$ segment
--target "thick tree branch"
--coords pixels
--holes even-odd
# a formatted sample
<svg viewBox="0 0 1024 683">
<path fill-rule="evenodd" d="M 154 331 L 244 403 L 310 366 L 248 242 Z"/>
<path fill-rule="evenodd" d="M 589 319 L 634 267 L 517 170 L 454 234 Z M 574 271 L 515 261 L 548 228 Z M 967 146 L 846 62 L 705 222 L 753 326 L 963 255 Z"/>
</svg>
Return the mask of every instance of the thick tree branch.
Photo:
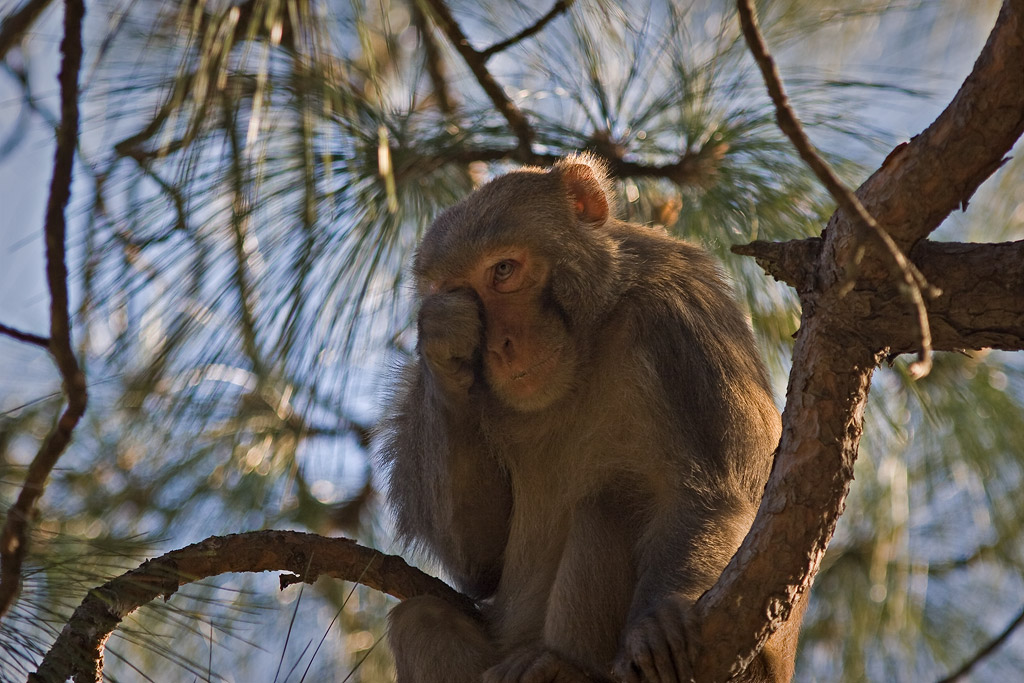
<svg viewBox="0 0 1024 683">
<path fill-rule="evenodd" d="M 18 498 L 8 511 L 0 539 L 0 616 L 6 613 L 21 588 L 21 569 L 28 543 L 28 526 L 37 501 L 42 496 L 50 473 L 69 443 L 74 429 L 86 408 L 87 394 L 85 377 L 78 364 L 71 345 L 65 253 L 65 209 L 70 197 L 73 165 L 78 136 L 78 78 L 83 52 L 81 34 L 84 6 L 82 0 L 67 0 L 65 4 L 64 35 L 61 46 L 63 58 L 60 75 L 62 116 L 58 131 L 53 173 L 45 220 L 45 236 L 47 280 L 51 296 L 49 348 L 61 374 L 68 403 L 57 423 L 45 439 L 30 465 Z"/>
<path fill-rule="evenodd" d="M 889 233 L 904 252 L 929 234 L 956 208 L 965 207 L 979 185 L 1005 162 L 1005 157 L 1024 131 L 1024 0 L 1005 0 L 995 25 L 973 69 L 951 102 L 926 130 L 892 152 L 887 160 L 857 191 L 865 207 Z M 830 220 L 828 230 L 844 235 L 844 239 L 834 240 L 823 258 L 833 258 L 856 248 L 849 227 L 851 217 L 838 212 Z"/>
<path fill-rule="evenodd" d="M 884 339 L 866 343 L 858 332 L 866 313 L 854 307 L 858 297 L 841 295 L 849 276 L 843 265 L 855 263 L 857 250 L 864 249 L 859 275 L 862 285 L 886 282 L 888 256 L 873 242 L 864 243 L 846 212 L 836 212 L 829 222 L 817 259 L 806 264 L 814 284 L 800 295 L 803 305 L 801 327 L 796 343 L 783 420 L 783 431 L 772 474 L 752 529 L 714 587 L 699 600 L 695 609 L 698 649 L 694 665 L 698 681 L 722 681 L 746 666 L 810 587 L 846 499 L 862 428 L 863 412 L 873 370 L 884 355 L 873 350 L 889 343 Z M 904 252 L 932 231 L 951 210 L 967 200 L 980 183 L 997 168 L 1024 128 L 1024 0 L 1007 0 L 973 71 L 945 112 L 928 129 L 896 153 L 858 190 L 859 199 Z"/>
<path fill-rule="evenodd" d="M 260 531 L 220 537 L 214 537 L 151 560 L 91 591 L 77 608 L 29 681 L 63 683 L 70 676 L 78 683 L 102 681 L 103 651 L 106 640 L 124 618 L 141 606 L 159 597 L 168 598 L 183 585 L 225 573 L 279 571 L 290 572 L 280 578 L 282 589 L 296 582 L 311 583 L 323 576 L 359 583 L 401 599 L 422 595 L 438 596 L 466 610 L 476 609 L 471 601 L 441 581 L 410 566 L 400 557 L 387 555 L 344 538 L 331 538 L 291 531 Z"/>
<path fill-rule="evenodd" d="M 8 51 L 31 27 L 43 12 L 51 4 L 52 0 L 30 0 L 18 10 L 7 15 L 0 24 L 0 62 L 4 59 Z"/>
<path fill-rule="evenodd" d="M 783 433 L 773 470 L 752 529 L 716 584 L 697 603 L 700 651 L 695 666 L 698 681 L 723 681 L 745 668 L 809 590 L 843 508 L 848 493 L 862 430 L 863 413 L 873 370 L 882 357 L 856 345 L 849 345 L 845 334 L 836 332 L 827 316 L 805 316 L 794 352 L 794 360 L 783 418 Z"/>
<path fill-rule="evenodd" d="M 424 0 L 432 10 L 442 29 L 468 66 L 496 108 L 506 120 L 519 141 L 516 158 L 525 163 L 533 162 L 532 144 L 535 137 L 535 132 L 520 109 L 507 97 L 501 87 L 487 69 L 485 57 L 471 46 L 468 39 L 443 0 Z"/>
<path fill-rule="evenodd" d="M 911 251 L 911 259 L 930 282 L 943 291 L 926 304 L 933 334 L 933 346 L 936 350 L 955 351 L 988 348 L 1024 351 L 1024 298 L 1021 294 L 1021 284 L 1024 280 L 1024 241 L 996 244 L 962 243 L 942 243 L 923 240 Z M 854 287 L 843 304 L 858 315 L 857 338 L 870 347 L 892 354 L 913 352 L 916 347 L 913 317 L 896 288 L 889 286 Z M 817 282 L 813 266 L 819 259 L 823 243 L 820 237 L 779 243 L 762 242 L 733 246 L 732 252 L 753 257 L 768 274 L 804 293 L 812 292 Z"/>
</svg>

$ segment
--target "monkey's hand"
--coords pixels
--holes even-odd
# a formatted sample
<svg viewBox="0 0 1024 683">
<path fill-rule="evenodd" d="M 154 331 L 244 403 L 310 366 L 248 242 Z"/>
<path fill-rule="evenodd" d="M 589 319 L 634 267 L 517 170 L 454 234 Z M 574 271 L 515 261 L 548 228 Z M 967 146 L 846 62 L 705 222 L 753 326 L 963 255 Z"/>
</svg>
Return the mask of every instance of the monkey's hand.
<svg viewBox="0 0 1024 683">
<path fill-rule="evenodd" d="M 622 683 L 686 683 L 693 680 L 689 649 L 692 645 L 692 639 L 686 634 L 694 632 L 689 624 L 692 601 L 681 597 L 669 597 L 643 617 L 629 627 L 618 656 L 613 666 L 613 676 Z"/>
<path fill-rule="evenodd" d="M 483 683 L 605 683 L 608 679 L 588 674 L 556 653 L 543 647 L 534 647 L 516 651 L 502 662 L 484 672 Z"/>
<path fill-rule="evenodd" d="M 465 396 L 474 380 L 475 367 L 478 362 L 483 328 L 479 300 L 470 289 L 461 289 L 430 295 L 423 300 L 418 319 L 418 349 L 430 373 L 446 396 L 450 397 Z"/>
</svg>

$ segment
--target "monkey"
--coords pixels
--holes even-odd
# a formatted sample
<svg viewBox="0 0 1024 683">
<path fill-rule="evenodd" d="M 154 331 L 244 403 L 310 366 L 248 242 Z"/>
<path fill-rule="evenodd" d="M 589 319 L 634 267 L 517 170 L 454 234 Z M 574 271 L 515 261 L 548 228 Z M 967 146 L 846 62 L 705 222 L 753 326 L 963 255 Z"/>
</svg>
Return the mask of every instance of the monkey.
<svg viewBox="0 0 1024 683">
<path fill-rule="evenodd" d="M 456 586 L 480 605 L 468 614 L 435 597 L 418 597 L 401 602 L 388 617 L 398 683 L 574 683 L 584 681 L 671 683 L 691 680 L 691 606 L 717 579 L 749 529 L 772 466 L 782 424 L 750 327 L 715 261 L 704 250 L 658 230 L 616 219 L 611 180 L 602 161 L 577 153 L 547 168 L 525 167 L 492 180 L 440 214 L 426 231 L 412 261 L 418 307 L 416 352 L 401 369 L 379 427 L 377 448 L 399 537 L 433 555 Z M 801 605 L 737 681 L 787 681 L 792 676 Z"/>
</svg>

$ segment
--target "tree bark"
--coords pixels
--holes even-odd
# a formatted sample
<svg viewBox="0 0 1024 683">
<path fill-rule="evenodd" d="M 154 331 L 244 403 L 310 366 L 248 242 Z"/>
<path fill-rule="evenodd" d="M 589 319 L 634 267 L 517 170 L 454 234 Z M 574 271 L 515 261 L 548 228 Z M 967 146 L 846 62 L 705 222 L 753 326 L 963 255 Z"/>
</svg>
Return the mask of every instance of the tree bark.
<svg viewBox="0 0 1024 683">
<path fill-rule="evenodd" d="M 931 285 L 942 291 L 938 296 L 926 301 L 935 350 L 957 352 L 987 348 L 1018 350 L 1024 348 L 1024 241 L 993 244 L 971 243 L 946 243 L 923 240 L 912 249 L 910 257 Z M 898 288 L 886 281 L 876 286 L 855 286 L 846 296 L 845 307 L 857 314 L 858 324 L 851 332 L 867 344 L 875 344 L 890 354 L 910 353 L 916 350 L 914 313 Z M 753 257 L 768 274 L 803 293 L 814 291 L 816 274 L 810 266 L 819 260 L 823 242 L 820 237 L 779 243 L 759 242 L 732 247 L 734 253 Z"/>
<path fill-rule="evenodd" d="M 779 250 L 780 256 L 772 261 L 797 282 L 803 310 L 783 416 L 783 431 L 773 471 L 752 529 L 715 586 L 697 602 L 698 658 L 694 663 L 698 681 L 723 681 L 744 668 L 808 591 L 843 507 L 851 483 L 871 376 L 885 350 L 910 350 L 916 325 L 898 332 L 879 322 L 883 315 L 904 307 L 889 279 L 888 253 L 840 210 L 832 216 L 821 240 Z M 954 208 L 965 205 L 979 185 L 998 168 L 1024 129 L 1024 0 L 1006 0 L 974 69 L 948 107 L 923 133 L 896 150 L 856 192 L 862 203 L 905 253 L 930 233 Z M 1022 348 L 1012 340 L 1020 336 L 1019 302 L 1001 314 L 992 297 L 1006 303 L 1014 288 L 1020 293 L 1019 262 L 1010 265 L 1004 279 L 983 280 L 996 266 L 977 254 L 978 272 L 960 271 L 964 282 L 930 304 L 938 315 L 944 348 L 969 348 L 990 338 L 1003 342 L 1001 348 Z M 944 246 L 950 259 L 969 252 L 971 245 Z M 991 247 L 1007 255 L 1002 264 L 1020 254 L 1012 244 Z M 914 256 L 928 261 L 930 246 Z M 963 322 L 973 335 L 959 333 Z M 851 279 L 854 290 L 843 296 Z M 951 306 L 944 319 L 941 307 Z"/>
<path fill-rule="evenodd" d="M 386 555 L 344 538 L 327 538 L 313 534 L 284 531 L 260 531 L 211 538 L 153 559 L 91 591 L 75 611 L 29 681 L 62 683 L 72 676 L 77 683 L 101 683 L 104 643 L 122 619 L 143 605 L 158 597 L 169 598 L 182 585 L 225 573 L 244 572 L 285 571 L 294 576 L 281 576 L 282 588 L 297 582 L 313 583 L 320 575 L 357 582 L 401 599 L 422 595 L 441 597 L 466 610 L 475 610 L 473 602 L 440 580 L 411 567 L 401 557 Z"/>
</svg>

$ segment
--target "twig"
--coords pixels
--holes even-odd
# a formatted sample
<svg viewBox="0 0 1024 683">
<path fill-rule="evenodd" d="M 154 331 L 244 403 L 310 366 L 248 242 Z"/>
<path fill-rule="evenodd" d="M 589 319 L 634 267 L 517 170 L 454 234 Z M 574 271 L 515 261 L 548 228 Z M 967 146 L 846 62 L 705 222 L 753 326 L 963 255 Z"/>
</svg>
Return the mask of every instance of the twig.
<svg viewBox="0 0 1024 683">
<path fill-rule="evenodd" d="M 541 30 L 549 23 L 567 10 L 574 2 L 574 0 L 557 0 L 549 12 L 532 25 L 524 29 L 517 34 L 486 49 L 479 53 L 485 61 L 495 54 L 508 48 L 537 33 Z"/>
<path fill-rule="evenodd" d="M 905 256 L 886 231 L 882 229 L 857 198 L 840 180 L 813 147 L 791 107 L 782 86 L 780 74 L 761 34 L 751 0 L 736 0 L 742 29 L 753 56 L 761 71 L 769 94 L 776 107 L 778 124 L 797 149 L 801 157 L 825 186 L 840 207 L 878 237 L 890 255 L 895 269 L 905 285 L 904 293 L 916 310 L 920 336 L 919 359 L 910 366 L 909 371 L 914 378 L 922 378 L 931 370 L 931 335 L 922 290 L 932 297 L 936 294 L 913 264 Z"/>
<path fill-rule="evenodd" d="M 254 293 L 247 266 L 248 258 L 245 245 L 248 226 L 252 210 L 245 193 L 245 167 L 242 160 L 244 152 L 239 138 L 233 111 L 225 103 L 224 110 L 224 124 L 228 134 L 228 140 L 231 154 L 230 177 L 232 196 L 231 224 L 235 258 L 234 281 L 238 291 L 239 302 L 241 307 L 239 322 L 243 348 L 252 365 L 252 369 L 262 383 L 265 376 L 265 367 L 258 343 L 256 320 L 253 303 Z"/>
<path fill-rule="evenodd" d="M 320 575 L 356 582 L 400 599 L 423 595 L 439 597 L 466 611 L 475 611 L 472 601 L 440 580 L 410 566 L 401 557 L 386 555 L 345 538 L 328 538 L 306 533 L 286 531 L 259 531 L 220 537 L 215 537 L 153 559 L 91 591 L 75 611 L 29 681 L 62 682 L 72 675 L 78 681 L 101 681 L 104 643 L 122 620 L 141 606 L 159 597 L 169 598 L 180 586 L 224 573 L 279 571 L 290 572 L 279 577 L 282 589 L 295 583 L 313 583 Z"/>
<path fill-rule="evenodd" d="M 17 340 L 45 348 L 49 348 L 50 339 L 34 334 L 24 332 L 6 325 L 0 324 L 0 334 L 10 337 Z"/>
<path fill-rule="evenodd" d="M 1024 621 L 1024 610 L 1022 610 L 1014 620 L 995 638 L 983 647 L 972 657 L 955 672 L 937 682 L 939 683 L 955 683 L 962 680 L 977 663 L 997 649 Z"/>
<path fill-rule="evenodd" d="M 36 503 L 45 489 L 47 478 L 70 441 L 74 429 L 85 410 L 87 401 L 86 383 L 71 346 L 65 254 L 65 209 L 69 199 L 73 165 L 78 135 L 78 77 L 82 59 L 81 28 L 85 10 L 83 0 L 65 0 L 64 35 L 61 47 L 63 57 L 60 76 L 61 92 L 61 124 L 58 130 L 53 174 L 45 221 L 47 276 L 51 296 L 49 348 L 61 374 L 68 403 L 64 412 L 44 441 L 29 467 L 23 486 L 15 503 L 9 510 L 0 539 L 0 615 L 5 614 L 17 595 L 21 582 L 21 568 L 27 549 L 27 527 Z"/>
<path fill-rule="evenodd" d="M 532 144 L 536 134 L 522 112 L 505 94 L 486 67 L 486 58 L 479 52 L 473 48 L 443 0 L 425 0 L 432 10 L 441 27 L 455 48 L 460 54 L 493 104 L 506 120 L 519 141 L 517 157 L 522 161 L 529 162 L 533 159 Z"/>
<path fill-rule="evenodd" d="M 53 0 L 31 0 L 21 8 L 5 17 L 0 27 L 0 62 L 4 59 L 7 52 L 26 32 Z"/>
<path fill-rule="evenodd" d="M 412 2 L 412 19 L 421 37 L 423 44 L 426 71 L 431 81 L 438 108 L 445 117 L 450 118 L 454 116 L 455 110 L 455 103 L 452 98 L 444 70 L 443 58 L 437 41 L 430 27 L 429 21 L 418 2 Z"/>
</svg>

